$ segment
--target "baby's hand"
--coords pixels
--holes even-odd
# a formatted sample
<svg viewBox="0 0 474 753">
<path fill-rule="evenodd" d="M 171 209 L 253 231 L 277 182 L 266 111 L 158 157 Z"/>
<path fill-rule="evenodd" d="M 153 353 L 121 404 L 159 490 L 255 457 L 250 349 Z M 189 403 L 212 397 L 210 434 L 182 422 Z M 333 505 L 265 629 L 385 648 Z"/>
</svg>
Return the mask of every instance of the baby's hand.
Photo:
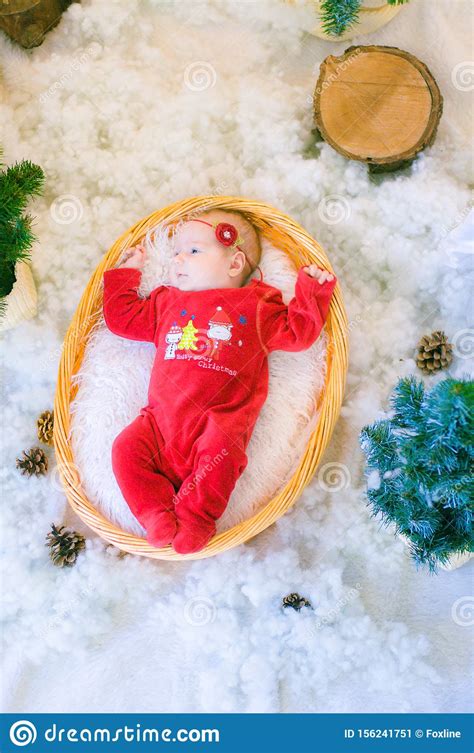
<svg viewBox="0 0 474 753">
<path fill-rule="evenodd" d="M 118 266 L 121 268 L 127 268 L 142 269 L 145 263 L 146 256 L 146 252 L 145 248 L 142 243 L 135 246 L 127 249 L 124 253 L 122 261 Z"/>
<path fill-rule="evenodd" d="M 318 268 L 316 264 L 311 264 L 311 265 L 303 267 L 303 270 L 310 276 L 318 280 L 319 283 L 322 284 L 326 281 L 331 281 L 335 278 L 332 274 L 325 270 Z"/>
</svg>

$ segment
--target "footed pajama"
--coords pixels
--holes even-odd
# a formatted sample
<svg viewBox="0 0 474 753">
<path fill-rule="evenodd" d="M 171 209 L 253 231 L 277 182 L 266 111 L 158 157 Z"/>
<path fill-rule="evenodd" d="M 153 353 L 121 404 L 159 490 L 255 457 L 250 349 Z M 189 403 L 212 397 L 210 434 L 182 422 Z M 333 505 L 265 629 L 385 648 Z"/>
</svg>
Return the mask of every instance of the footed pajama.
<svg viewBox="0 0 474 753">
<path fill-rule="evenodd" d="M 138 417 L 117 436 L 112 447 L 112 460 L 113 470 L 124 497 L 134 515 L 147 531 L 147 539 L 152 545 L 163 546 L 171 542 L 178 530 L 185 531 L 187 539 L 195 540 L 197 546 L 209 540 L 215 532 L 215 522 L 223 513 L 236 482 L 248 462 L 242 443 L 223 433 L 210 417 L 202 425 L 202 434 L 197 434 L 193 454 L 185 456 L 171 441 L 167 446 L 149 408 L 142 408 Z"/>
<path fill-rule="evenodd" d="M 301 351 L 311 346 L 318 337 L 325 321 L 336 280 L 321 284 L 302 270 L 298 273 L 294 298 L 286 306 L 279 290 L 255 279 L 244 287 L 183 292 L 172 286 L 158 286 L 146 299 L 136 294 L 142 272 L 129 268 L 116 268 L 104 273 L 104 318 L 111 332 L 128 339 L 154 342 L 156 350 L 148 392 L 148 402 L 137 418 L 117 436 L 112 449 L 113 470 L 124 497 L 133 513 L 147 532 L 147 540 L 158 547 L 171 543 L 177 552 L 186 553 L 201 550 L 215 533 L 215 522 L 223 513 L 237 481 L 247 464 L 246 449 L 256 421 L 268 392 L 268 354 L 274 350 Z"/>
</svg>

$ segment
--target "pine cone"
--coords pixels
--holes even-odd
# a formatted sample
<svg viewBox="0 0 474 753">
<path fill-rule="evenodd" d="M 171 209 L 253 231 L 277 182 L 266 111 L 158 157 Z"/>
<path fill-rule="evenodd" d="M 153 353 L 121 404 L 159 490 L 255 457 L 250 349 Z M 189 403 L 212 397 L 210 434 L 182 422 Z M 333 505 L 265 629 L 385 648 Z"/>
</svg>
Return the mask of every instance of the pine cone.
<svg viewBox="0 0 474 753">
<path fill-rule="evenodd" d="M 47 472 L 48 466 L 48 459 L 43 450 L 38 446 L 27 451 L 23 450 L 23 458 L 16 458 L 16 467 L 21 469 L 22 474 L 30 476 L 35 475 L 43 475 Z"/>
<path fill-rule="evenodd" d="M 423 336 L 418 344 L 418 353 L 416 361 L 418 368 L 428 374 L 447 368 L 452 363 L 452 347 L 443 331 L 436 331 L 428 335 Z"/>
<path fill-rule="evenodd" d="M 295 592 L 290 594 L 283 598 L 282 604 L 283 608 L 291 607 L 297 611 L 300 611 L 303 606 L 311 607 L 311 603 L 306 599 Z"/>
<path fill-rule="evenodd" d="M 74 531 L 64 530 L 64 526 L 57 527 L 52 523 L 52 530 L 46 536 L 47 541 L 46 546 L 50 546 L 50 557 L 53 563 L 59 567 L 70 566 L 74 564 L 79 553 L 85 546 L 85 538 L 80 534 Z"/>
<path fill-rule="evenodd" d="M 37 420 L 37 432 L 38 440 L 50 446 L 54 445 L 53 444 L 53 434 L 54 412 L 46 411 L 41 414 Z"/>
</svg>

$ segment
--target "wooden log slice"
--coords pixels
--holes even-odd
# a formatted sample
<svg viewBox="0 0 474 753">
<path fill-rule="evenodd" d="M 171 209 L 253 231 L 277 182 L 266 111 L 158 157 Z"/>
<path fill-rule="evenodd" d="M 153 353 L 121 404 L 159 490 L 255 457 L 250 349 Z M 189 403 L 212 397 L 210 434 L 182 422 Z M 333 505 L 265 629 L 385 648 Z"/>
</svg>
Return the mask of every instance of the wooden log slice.
<svg viewBox="0 0 474 753">
<path fill-rule="evenodd" d="M 390 171 L 410 163 L 420 151 L 433 142 L 443 108 L 443 99 L 437 84 L 426 65 L 410 53 L 394 46 L 350 46 L 340 57 L 330 55 L 322 63 L 314 94 L 314 113 L 316 126 L 324 140 L 347 158 L 367 162 L 372 171 Z"/>
<path fill-rule="evenodd" d="M 59 23 L 62 12 L 75 0 L 0 0 L 0 28 L 13 40 L 26 49 L 38 46 L 42 43 L 47 32 Z"/>
</svg>

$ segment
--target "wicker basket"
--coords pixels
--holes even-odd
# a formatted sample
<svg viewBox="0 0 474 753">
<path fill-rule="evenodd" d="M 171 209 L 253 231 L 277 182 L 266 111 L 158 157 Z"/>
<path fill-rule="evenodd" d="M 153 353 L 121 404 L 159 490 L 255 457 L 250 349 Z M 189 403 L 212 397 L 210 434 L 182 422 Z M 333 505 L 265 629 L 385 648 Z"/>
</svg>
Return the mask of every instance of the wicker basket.
<svg viewBox="0 0 474 753">
<path fill-rule="evenodd" d="M 320 396 L 320 412 L 317 423 L 293 477 L 277 495 L 252 517 L 215 536 L 201 552 L 186 555 L 177 554 L 170 546 L 158 549 L 152 546 L 144 539 L 119 529 L 98 512 L 83 493 L 69 438 L 71 421 L 70 406 L 78 387 L 71 384 L 71 378 L 80 368 L 90 330 L 102 316 L 102 284 L 104 271 L 115 266 L 125 248 L 138 242 L 151 227 L 163 221 L 171 223 L 202 207 L 239 209 L 248 213 L 265 238 L 287 253 L 297 267 L 313 262 L 331 271 L 331 266 L 322 248 L 304 229 L 290 218 L 267 204 L 240 197 L 214 196 L 201 196 L 180 201 L 153 213 L 130 228 L 115 242 L 96 269 L 86 288 L 66 334 L 59 370 L 54 406 L 55 416 L 54 441 L 59 473 L 68 499 L 75 512 L 97 533 L 113 545 L 127 552 L 153 558 L 170 560 L 197 559 L 217 554 L 245 542 L 269 526 L 291 507 L 311 479 L 330 438 L 338 417 L 343 396 L 347 367 L 347 319 L 339 284 L 335 288 L 326 325 L 328 340 L 326 382 Z"/>
</svg>

